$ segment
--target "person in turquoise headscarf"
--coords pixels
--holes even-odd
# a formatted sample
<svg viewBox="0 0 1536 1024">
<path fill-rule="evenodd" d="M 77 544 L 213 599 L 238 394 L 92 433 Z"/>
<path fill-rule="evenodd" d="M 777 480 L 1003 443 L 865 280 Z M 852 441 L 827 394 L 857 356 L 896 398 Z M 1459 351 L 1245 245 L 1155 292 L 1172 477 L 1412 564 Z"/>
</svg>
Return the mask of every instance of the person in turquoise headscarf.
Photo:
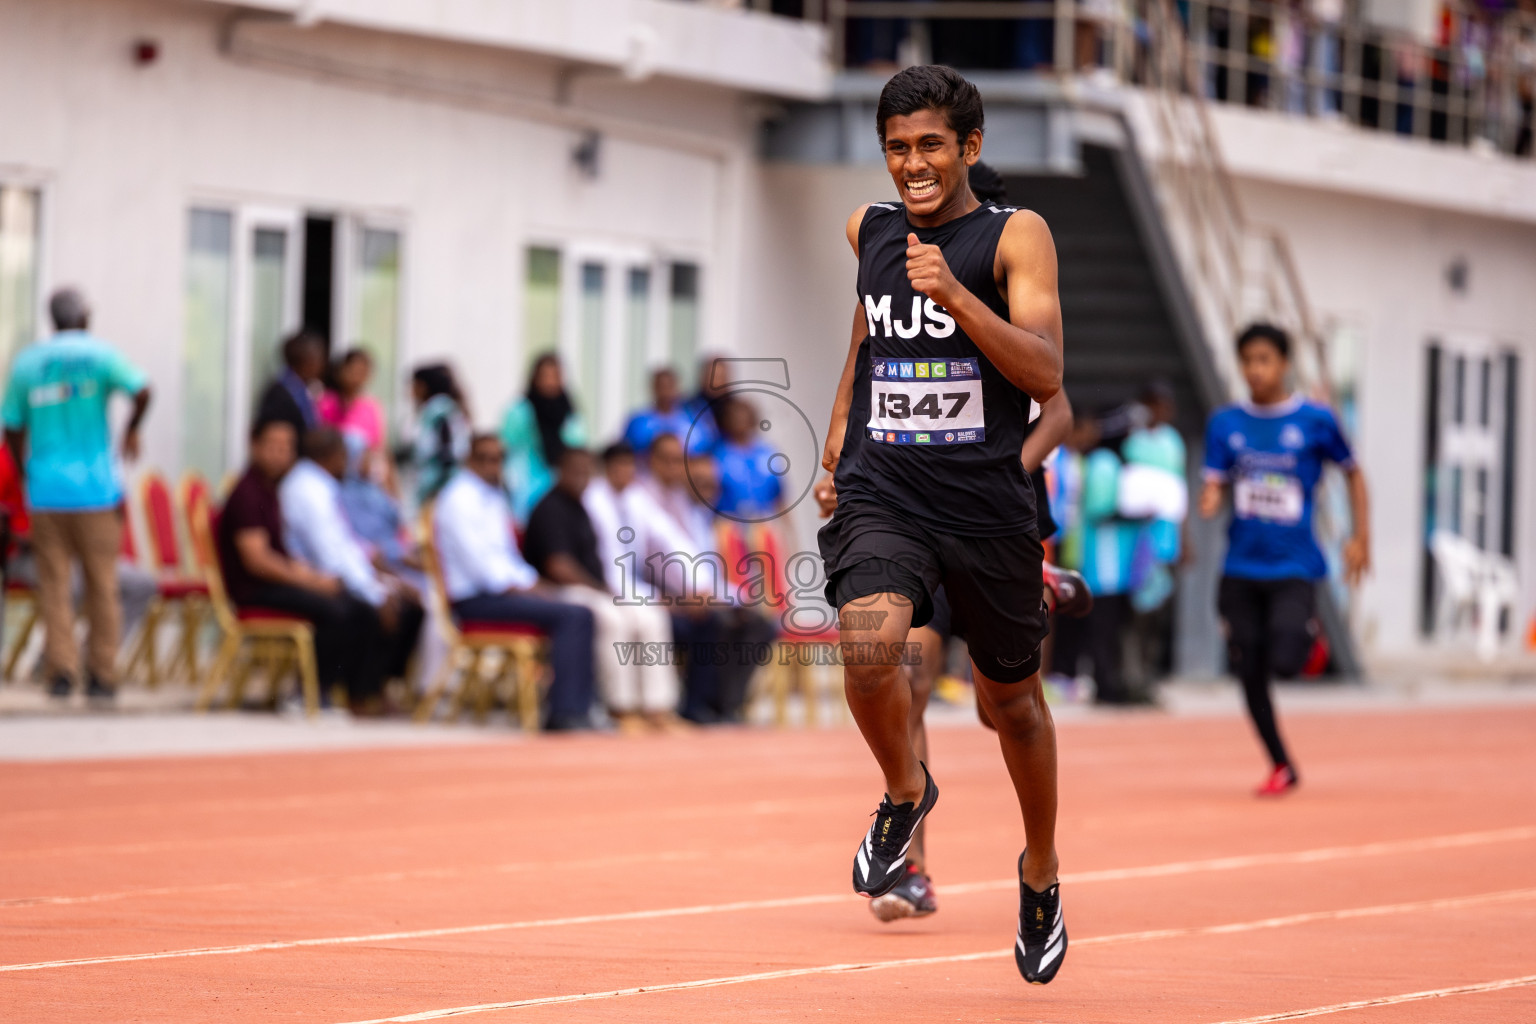
<svg viewBox="0 0 1536 1024">
<path fill-rule="evenodd" d="M 568 447 L 585 447 L 587 443 L 585 427 L 564 387 L 562 367 L 555 353 L 547 352 L 537 358 L 531 368 L 526 393 L 509 408 L 502 422 L 501 435 L 507 454 L 504 470 L 506 485 L 511 492 L 514 518 L 519 526 L 526 525 L 531 510 L 553 486 L 561 453 Z"/>
<path fill-rule="evenodd" d="M 467 457 L 472 430 L 462 393 L 450 367 L 442 362 L 420 366 L 412 374 L 413 398 L 417 406 L 417 425 L 412 447 L 412 464 L 415 475 L 415 494 L 418 505 L 425 505 L 433 499 L 455 469 Z"/>
</svg>

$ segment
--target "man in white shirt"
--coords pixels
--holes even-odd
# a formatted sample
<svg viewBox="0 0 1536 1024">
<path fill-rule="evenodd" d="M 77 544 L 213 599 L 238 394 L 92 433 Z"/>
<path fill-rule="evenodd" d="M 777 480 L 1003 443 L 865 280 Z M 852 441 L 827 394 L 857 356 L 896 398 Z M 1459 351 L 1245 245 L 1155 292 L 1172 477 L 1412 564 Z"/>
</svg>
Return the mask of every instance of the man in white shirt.
<svg viewBox="0 0 1536 1024">
<path fill-rule="evenodd" d="M 682 724 L 677 716 L 679 697 L 678 677 L 672 659 L 637 656 L 651 644 L 650 650 L 670 649 L 674 634 L 666 606 L 610 585 L 607 575 L 620 571 L 611 557 L 605 559 L 599 527 L 582 500 L 592 475 L 592 457 L 585 449 L 569 448 L 561 455 L 556 484 L 531 513 L 523 546 L 528 558 L 544 578 L 559 587 L 560 597 L 591 609 L 597 621 L 597 681 L 605 703 L 624 733 L 677 729 Z M 623 512 L 614 511 L 615 521 L 602 525 L 610 540 L 623 544 L 622 536 L 634 537 L 637 531 L 622 532 Z"/>
<path fill-rule="evenodd" d="M 716 515 L 710 503 L 718 496 L 717 468 L 709 456 L 685 456 L 682 440 L 670 434 L 656 437 L 647 455 L 647 474 L 625 493 L 642 488 L 667 522 L 671 536 L 681 536 L 686 547 L 665 549 L 691 551 L 693 561 L 672 558 L 658 567 L 654 583 L 677 601 L 680 594 L 711 601 L 707 616 L 699 614 L 697 605 L 683 628 L 673 622 L 681 640 L 686 629 L 694 643 L 712 642 L 728 654 L 715 669 L 688 675 L 684 716 L 697 720 L 738 721 L 744 718 L 752 680 L 761 656 L 778 634 L 775 618 L 760 607 L 743 606 L 736 600 L 716 533 Z"/>
<path fill-rule="evenodd" d="M 594 615 L 585 607 L 558 599 L 539 585 L 539 575 L 519 553 L 514 536 L 511 503 L 501 479 L 505 453 L 501 440 L 494 433 L 474 436 L 466 465 L 456 470 L 436 499 L 433 518 L 437 551 L 451 608 L 460 621 L 522 623 L 542 630 L 550 638 L 553 679 L 547 698 L 546 730 L 590 729 L 594 671 Z"/>
<path fill-rule="evenodd" d="M 291 555 L 325 574 L 336 577 L 349 594 L 373 607 L 386 637 L 385 670 L 388 678 L 402 677 L 419 636 L 425 615 L 418 594 L 399 578 L 379 571 L 347 522 L 340 498 L 340 482 L 347 465 L 347 448 L 342 434 L 333 427 L 314 426 L 305 433 L 304 456 L 284 477 L 278 489 L 286 541 Z"/>
</svg>

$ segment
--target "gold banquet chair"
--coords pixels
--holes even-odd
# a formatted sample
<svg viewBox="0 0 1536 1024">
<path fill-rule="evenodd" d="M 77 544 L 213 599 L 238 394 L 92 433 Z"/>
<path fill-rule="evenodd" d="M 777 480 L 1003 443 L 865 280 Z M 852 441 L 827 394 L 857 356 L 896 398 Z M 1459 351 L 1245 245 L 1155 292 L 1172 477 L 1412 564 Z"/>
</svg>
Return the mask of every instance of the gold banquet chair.
<svg viewBox="0 0 1536 1024">
<path fill-rule="evenodd" d="M 433 616 L 447 649 L 447 656 L 414 710 L 416 722 L 430 721 L 455 675 L 461 677 L 450 707 L 450 717 L 456 717 L 468 703 L 474 707 L 476 720 L 484 722 L 496 698 L 499 683 L 509 677 L 514 691 L 508 707 L 526 732 L 538 731 L 543 679 L 546 674 L 545 635 L 534 627 L 517 623 L 456 621 L 451 611 L 437 548 L 433 511 L 430 506 L 423 509 L 419 526 L 422 558 L 430 586 Z M 495 675 L 486 675 L 487 665 L 498 660 L 500 668 Z"/>
<path fill-rule="evenodd" d="M 220 646 L 201 688 L 196 705 L 198 710 L 205 712 L 233 669 L 228 707 L 238 706 L 252 667 L 260 662 L 268 668 L 273 704 L 277 702 L 282 681 L 293 667 L 297 667 L 307 715 L 314 718 L 320 710 L 320 689 L 312 625 L 304 619 L 269 609 L 236 607 L 228 598 L 214 540 L 218 520 L 204 496 L 195 496 L 187 514 L 194 555 L 208 586 L 209 602 L 222 635 Z"/>
</svg>

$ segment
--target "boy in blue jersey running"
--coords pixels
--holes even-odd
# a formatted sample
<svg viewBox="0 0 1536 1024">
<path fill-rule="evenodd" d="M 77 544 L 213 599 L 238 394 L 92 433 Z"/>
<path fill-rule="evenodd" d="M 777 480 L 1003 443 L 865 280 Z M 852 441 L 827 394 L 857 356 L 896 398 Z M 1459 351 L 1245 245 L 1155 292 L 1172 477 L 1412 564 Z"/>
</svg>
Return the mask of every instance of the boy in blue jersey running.
<svg viewBox="0 0 1536 1024">
<path fill-rule="evenodd" d="M 1273 763 L 1272 773 L 1257 793 L 1280 796 L 1300 781 L 1277 728 L 1270 691 L 1271 676 L 1286 678 L 1299 674 L 1311 649 L 1316 582 L 1328 573 L 1313 531 L 1314 492 L 1326 461 L 1337 462 L 1347 475 L 1354 533 L 1342 546 L 1346 581 L 1353 587 L 1370 565 L 1367 487 L 1333 412 L 1287 391 L 1290 345 L 1287 332 L 1268 324 L 1254 324 L 1239 336 L 1236 347 L 1251 399 L 1214 412 L 1207 427 L 1204 486 L 1199 509 L 1205 519 L 1215 516 L 1230 491 L 1233 511 L 1218 603 L 1228 642 L 1230 666 L 1241 678 L 1249 713 Z"/>
</svg>

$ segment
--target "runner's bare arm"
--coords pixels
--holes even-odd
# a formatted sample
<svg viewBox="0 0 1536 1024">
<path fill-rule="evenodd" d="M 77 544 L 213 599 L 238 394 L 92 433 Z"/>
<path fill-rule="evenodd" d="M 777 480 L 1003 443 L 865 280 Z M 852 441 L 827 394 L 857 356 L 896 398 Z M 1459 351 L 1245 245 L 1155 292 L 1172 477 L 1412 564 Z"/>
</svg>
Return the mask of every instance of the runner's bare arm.
<svg viewBox="0 0 1536 1024">
<path fill-rule="evenodd" d="M 857 351 L 868 330 L 862 308 L 856 303 L 850 342 L 843 370 L 837 389 L 829 428 L 824 443 L 822 465 L 829 472 L 834 472 L 840 457 L 852 395 L 852 388 L 856 365 Z M 862 221 L 868 208 L 867 204 L 858 208 L 850 217 L 846 226 L 846 235 L 856 258 L 859 254 L 858 236 Z"/>
<path fill-rule="evenodd" d="M 1066 440 L 1073 424 L 1073 411 L 1066 392 L 1063 388 L 1041 405 L 1041 410 L 1036 427 L 1025 441 L 1021 451 L 1021 461 L 1027 471 L 1032 473 L 1038 470 L 1044 460 L 1055 448 Z"/>
<path fill-rule="evenodd" d="M 1343 552 L 1346 581 L 1352 586 L 1357 586 L 1370 568 L 1370 539 L 1368 490 L 1363 472 L 1357 465 L 1347 471 L 1347 478 L 1353 526 L 1352 534 L 1343 544 Z"/>
<path fill-rule="evenodd" d="M 852 324 L 851 339 L 842 373 L 838 385 L 827 435 L 824 444 L 822 465 L 829 473 L 834 472 L 839 461 L 844 440 L 849 410 L 851 406 L 853 385 L 858 350 L 867 333 L 867 326 L 862 306 L 856 306 Z"/>
<path fill-rule="evenodd" d="M 1026 210 L 1012 214 L 999 242 L 996 262 L 998 282 L 1009 300 L 1010 320 L 1005 321 L 955 279 L 938 246 L 921 244 L 915 234 L 908 234 L 907 271 L 914 288 L 945 308 L 975 344 L 1009 381 L 1042 404 L 1059 390 L 1062 377 L 1062 322 L 1057 287 L 1057 260 L 1049 230 L 1039 216 Z"/>
<path fill-rule="evenodd" d="M 1198 510 L 1202 518 L 1208 519 L 1212 518 L 1218 514 L 1226 496 L 1226 485 L 1223 480 L 1212 478 L 1207 478 L 1203 485 L 1199 500 Z"/>
</svg>

